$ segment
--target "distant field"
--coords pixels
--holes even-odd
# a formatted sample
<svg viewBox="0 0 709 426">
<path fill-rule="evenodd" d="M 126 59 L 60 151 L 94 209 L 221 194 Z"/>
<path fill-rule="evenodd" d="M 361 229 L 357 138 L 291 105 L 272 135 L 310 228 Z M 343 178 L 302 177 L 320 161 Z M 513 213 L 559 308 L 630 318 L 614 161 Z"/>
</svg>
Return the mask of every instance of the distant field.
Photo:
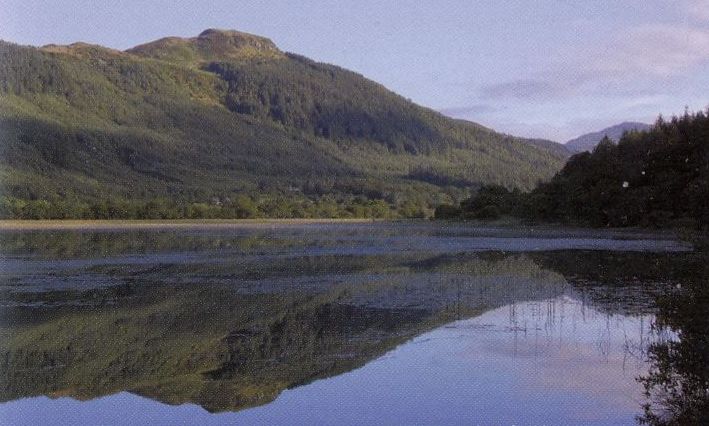
<svg viewBox="0 0 709 426">
<path fill-rule="evenodd" d="M 92 229 L 139 228 L 176 228 L 212 226 L 217 227 L 246 227 L 276 224 L 295 225 L 299 224 L 336 223 L 372 223 L 374 219 L 206 219 L 202 220 L 0 220 L 0 230 L 15 230 Z"/>
</svg>

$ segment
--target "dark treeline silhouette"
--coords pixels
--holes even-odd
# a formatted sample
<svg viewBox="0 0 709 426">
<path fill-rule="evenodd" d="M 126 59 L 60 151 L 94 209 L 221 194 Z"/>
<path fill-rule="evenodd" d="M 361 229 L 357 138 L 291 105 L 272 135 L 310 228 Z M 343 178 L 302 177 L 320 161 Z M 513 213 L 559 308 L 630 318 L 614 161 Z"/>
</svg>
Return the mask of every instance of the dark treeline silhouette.
<svg viewBox="0 0 709 426">
<path fill-rule="evenodd" d="M 675 225 L 690 226 L 706 229 L 709 225 L 709 118 L 706 112 L 687 113 L 667 121 L 660 117 L 649 131 L 626 133 L 616 145 L 605 137 L 592 152 L 581 153 L 571 157 L 563 169 L 548 182 L 542 183 L 530 192 L 526 193 L 496 185 L 483 186 L 474 196 L 461 202 L 459 206 L 443 205 L 436 209 L 436 218 L 461 218 L 490 219 L 505 215 L 520 217 L 528 220 L 567 223 L 600 227 L 647 226 L 663 227 Z"/>
</svg>

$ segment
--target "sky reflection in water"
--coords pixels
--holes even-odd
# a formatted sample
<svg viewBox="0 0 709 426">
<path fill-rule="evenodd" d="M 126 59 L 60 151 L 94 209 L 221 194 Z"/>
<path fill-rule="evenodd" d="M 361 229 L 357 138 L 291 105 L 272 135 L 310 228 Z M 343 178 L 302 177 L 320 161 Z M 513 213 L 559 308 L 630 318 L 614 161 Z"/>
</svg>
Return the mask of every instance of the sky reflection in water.
<svg viewBox="0 0 709 426">
<path fill-rule="evenodd" d="M 601 313 L 566 295 L 549 300 L 517 303 L 499 308 L 475 318 L 456 321 L 419 336 L 355 371 L 285 391 L 271 404 L 234 413 L 211 414 L 195 405 L 170 406 L 124 392 L 86 402 L 65 398 L 50 399 L 45 397 L 23 399 L 0 406 L 1 418 L 8 424 L 226 424 L 289 424 L 293 422 L 309 424 L 449 424 L 464 422 L 470 424 L 542 424 L 550 421 L 566 424 L 633 424 L 642 400 L 641 389 L 635 378 L 645 372 L 644 351 L 649 343 L 673 337 L 666 334 L 658 335 L 650 328 L 654 318 L 650 315 L 632 316 Z"/>
</svg>

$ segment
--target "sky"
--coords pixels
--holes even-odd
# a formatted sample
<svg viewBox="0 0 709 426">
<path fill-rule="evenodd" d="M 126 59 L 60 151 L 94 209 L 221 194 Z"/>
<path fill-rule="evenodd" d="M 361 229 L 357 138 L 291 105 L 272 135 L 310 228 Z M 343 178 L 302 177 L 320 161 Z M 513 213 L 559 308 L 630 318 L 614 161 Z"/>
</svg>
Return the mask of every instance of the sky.
<svg viewBox="0 0 709 426">
<path fill-rule="evenodd" d="M 709 0 L 449 0 L 427 1 L 387 0 L 329 1 L 125 0 L 67 0 L 61 1 L 23 0 L 0 0 L 0 39 L 28 45 L 63 44 L 81 41 L 122 49 L 169 35 L 191 37 L 208 28 L 237 29 L 271 38 L 281 49 L 351 69 L 422 105 L 514 135 L 545 138 L 561 142 L 624 121 L 653 122 L 659 113 L 668 116 L 707 108 L 709 98 Z"/>
</svg>

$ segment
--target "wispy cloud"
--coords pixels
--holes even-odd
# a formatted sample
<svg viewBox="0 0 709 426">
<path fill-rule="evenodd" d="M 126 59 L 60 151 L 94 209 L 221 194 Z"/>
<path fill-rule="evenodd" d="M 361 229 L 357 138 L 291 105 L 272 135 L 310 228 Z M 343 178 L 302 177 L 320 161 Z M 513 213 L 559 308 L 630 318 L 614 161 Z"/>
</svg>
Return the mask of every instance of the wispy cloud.
<svg viewBox="0 0 709 426">
<path fill-rule="evenodd" d="M 661 76 L 669 76 L 687 72 L 690 67 L 709 61 L 709 29 L 695 28 L 671 25 L 658 24 L 647 25 L 629 29 L 622 37 L 615 47 L 596 55 L 594 67 L 598 73 L 617 76 L 621 73 L 640 73 Z"/>
<path fill-rule="evenodd" d="M 554 98 L 564 94 L 569 89 L 563 85 L 554 83 L 543 79 L 531 78 L 522 79 L 486 86 L 481 89 L 481 95 L 486 98 L 493 99 L 514 99 L 537 100 Z"/>
<path fill-rule="evenodd" d="M 686 6 L 688 12 L 691 17 L 700 22 L 705 23 L 709 23 L 709 3 L 705 0 L 688 0 Z"/>
<path fill-rule="evenodd" d="M 709 28 L 655 24 L 629 28 L 617 34 L 605 45 L 578 51 L 566 58 L 564 62 L 549 64 L 547 70 L 535 72 L 517 79 L 480 87 L 478 94 L 483 99 L 494 100 L 552 101 L 565 99 L 576 96 L 625 94 L 632 97 L 658 95 L 659 86 L 654 93 L 649 93 L 648 89 L 635 87 L 638 81 L 671 79 L 689 72 L 695 67 L 709 63 Z"/>
<path fill-rule="evenodd" d="M 634 97 L 628 97 L 618 102 L 617 108 L 625 110 L 641 109 L 642 108 L 659 106 L 660 105 L 667 100 L 667 96 L 663 95 L 649 95 L 647 96 L 641 95 Z"/>
<path fill-rule="evenodd" d="M 691 90 L 703 81 L 709 69 L 709 0 L 676 0 L 667 14 L 643 14 L 641 18 L 620 25 L 611 21 L 606 32 L 600 31 L 597 18 L 585 19 L 569 27 L 579 29 L 577 38 L 569 37 L 573 42 L 563 42 L 524 65 L 524 60 L 512 61 L 514 73 L 506 73 L 495 82 L 494 76 L 482 82 L 466 81 L 460 86 L 477 88 L 467 98 L 471 105 L 487 105 L 495 108 L 449 108 L 441 112 L 455 117 L 470 119 L 509 133 L 563 140 L 626 120 L 652 122 L 659 113 L 668 114 L 679 113 L 685 104 L 700 109 L 707 100 L 701 91 Z"/>
</svg>

